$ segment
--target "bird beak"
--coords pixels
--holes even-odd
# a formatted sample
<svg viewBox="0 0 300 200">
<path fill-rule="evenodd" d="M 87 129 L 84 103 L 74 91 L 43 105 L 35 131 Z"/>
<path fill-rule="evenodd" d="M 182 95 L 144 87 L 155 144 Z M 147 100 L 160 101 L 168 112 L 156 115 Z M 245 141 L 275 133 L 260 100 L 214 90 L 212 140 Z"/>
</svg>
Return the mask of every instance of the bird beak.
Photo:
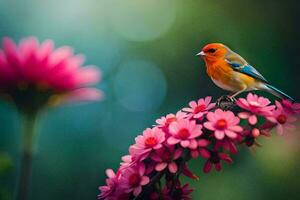
<svg viewBox="0 0 300 200">
<path fill-rule="evenodd" d="M 202 50 L 200 53 L 196 54 L 196 56 L 204 56 L 205 54 Z"/>
</svg>

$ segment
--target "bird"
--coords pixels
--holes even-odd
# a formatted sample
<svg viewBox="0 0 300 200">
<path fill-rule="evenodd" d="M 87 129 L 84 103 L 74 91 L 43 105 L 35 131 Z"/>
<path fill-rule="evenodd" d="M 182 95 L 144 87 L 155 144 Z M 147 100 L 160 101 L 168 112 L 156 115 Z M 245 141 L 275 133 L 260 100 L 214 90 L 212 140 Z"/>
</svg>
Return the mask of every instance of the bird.
<svg viewBox="0 0 300 200">
<path fill-rule="evenodd" d="M 217 86 L 225 90 L 232 92 L 232 95 L 228 96 L 232 99 L 243 92 L 258 90 L 266 91 L 282 99 L 287 99 L 294 102 L 294 99 L 290 96 L 275 87 L 266 80 L 261 73 L 260 73 L 252 66 L 241 56 L 233 51 L 228 47 L 221 43 L 210 43 L 203 47 L 200 53 L 196 54 L 196 56 L 200 56 L 204 59 L 206 67 L 206 71 L 208 75 Z"/>
</svg>

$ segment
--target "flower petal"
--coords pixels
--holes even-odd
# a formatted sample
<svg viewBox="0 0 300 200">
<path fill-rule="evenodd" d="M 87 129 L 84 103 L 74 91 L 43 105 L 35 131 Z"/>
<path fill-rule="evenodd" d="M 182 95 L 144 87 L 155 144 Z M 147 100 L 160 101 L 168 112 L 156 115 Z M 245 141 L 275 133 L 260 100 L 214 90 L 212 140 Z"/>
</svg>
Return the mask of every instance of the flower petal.
<svg viewBox="0 0 300 200">
<path fill-rule="evenodd" d="M 204 173 L 209 173 L 212 167 L 212 164 L 208 159 L 204 165 L 203 170 Z"/>
<path fill-rule="evenodd" d="M 188 140 L 184 140 L 180 142 L 181 146 L 185 148 L 189 146 L 190 145 L 190 141 Z"/>
<path fill-rule="evenodd" d="M 214 133 L 214 134 L 216 138 L 217 139 L 222 140 L 224 137 L 225 136 L 224 131 L 222 131 L 216 130 Z"/>
<path fill-rule="evenodd" d="M 149 177 L 145 176 L 141 177 L 141 180 L 140 185 L 144 186 L 145 185 L 149 183 L 150 181 Z"/>
<path fill-rule="evenodd" d="M 169 137 L 171 138 L 168 138 L 167 142 L 169 145 L 173 145 L 178 143 L 181 141 L 178 139 L 173 137 Z"/>
<path fill-rule="evenodd" d="M 172 173 L 176 173 L 178 169 L 177 164 L 175 162 L 171 162 L 168 166 L 169 171 Z"/>
<path fill-rule="evenodd" d="M 164 170 L 167 166 L 168 164 L 164 162 L 160 163 L 159 163 L 155 166 L 155 170 L 157 171 L 161 171 Z"/>
</svg>

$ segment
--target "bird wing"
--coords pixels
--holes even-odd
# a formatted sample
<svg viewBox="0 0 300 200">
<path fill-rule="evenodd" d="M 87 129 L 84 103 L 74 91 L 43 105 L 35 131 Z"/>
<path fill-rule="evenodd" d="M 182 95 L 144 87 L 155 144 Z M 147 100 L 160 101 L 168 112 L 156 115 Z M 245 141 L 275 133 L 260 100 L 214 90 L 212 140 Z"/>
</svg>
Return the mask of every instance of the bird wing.
<svg viewBox="0 0 300 200">
<path fill-rule="evenodd" d="M 233 53 L 229 53 L 231 54 L 226 55 L 225 60 L 231 67 L 234 70 L 252 77 L 263 82 L 268 83 L 268 81 L 252 66 L 247 63 L 242 57 L 237 54 Z"/>
</svg>

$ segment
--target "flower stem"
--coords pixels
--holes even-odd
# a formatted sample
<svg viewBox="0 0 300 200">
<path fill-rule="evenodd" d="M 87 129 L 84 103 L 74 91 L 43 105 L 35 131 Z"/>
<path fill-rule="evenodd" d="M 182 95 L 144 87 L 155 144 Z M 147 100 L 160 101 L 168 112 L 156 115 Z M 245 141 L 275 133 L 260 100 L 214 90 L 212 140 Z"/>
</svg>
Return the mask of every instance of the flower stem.
<svg viewBox="0 0 300 200">
<path fill-rule="evenodd" d="M 22 145 L 22 150 L 21 148 L 22 153 L 20 169 L 20 171 L 17 184 L 17 189 L 16 200 L 27 200 L 28 198 L 29 191 L 31 179 L 32 158 L 33 156 L 34 142 L 36 125 L 37 115 L 36 113 L 32 114 L 24 114 L 23 117 L 23 124 Z"/>
</svg>

